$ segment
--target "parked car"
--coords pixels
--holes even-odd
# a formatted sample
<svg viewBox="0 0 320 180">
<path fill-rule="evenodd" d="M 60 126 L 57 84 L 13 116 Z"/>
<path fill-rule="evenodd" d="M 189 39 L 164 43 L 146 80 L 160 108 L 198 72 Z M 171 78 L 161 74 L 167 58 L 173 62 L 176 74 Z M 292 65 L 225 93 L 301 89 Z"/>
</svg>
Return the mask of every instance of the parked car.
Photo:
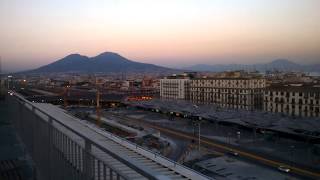
<svg viewBox="0 0 320 180">
<path fill-rule="evenodd" d="M 279 166 L 278 169 L 279 170 L 283 172 L 287 172 L 286 173 L 290 172 L 290 169 L 287 167 L 283 166 Z"/>
</svg>

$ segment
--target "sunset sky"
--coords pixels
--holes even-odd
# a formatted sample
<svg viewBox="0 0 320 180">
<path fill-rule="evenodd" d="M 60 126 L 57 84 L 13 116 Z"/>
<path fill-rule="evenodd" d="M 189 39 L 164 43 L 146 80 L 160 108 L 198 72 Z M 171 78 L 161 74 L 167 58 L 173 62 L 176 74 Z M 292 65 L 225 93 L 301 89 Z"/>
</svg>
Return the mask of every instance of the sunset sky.
<svg viewBox="0 0 320 180">
<path fill-rule="evenodd" d="M 268 62 L 278 58 L 285 58 L 300 63 L 309 63 L 320 62 L 320 0 L 157 0 L 34 0 L 0 0 L 0 55 L 2 59 L 3 68 L 7 71 L 15 71 L 37 67 L 54 61 L 72 53 L 78 53 L 89 56 L 94 56 L 105 51 L 116 52 L 130 59 L 150 63 L 172 67 L 179 67 L 197 64 L 245 63 L 247 64 Z"/>
</svg>

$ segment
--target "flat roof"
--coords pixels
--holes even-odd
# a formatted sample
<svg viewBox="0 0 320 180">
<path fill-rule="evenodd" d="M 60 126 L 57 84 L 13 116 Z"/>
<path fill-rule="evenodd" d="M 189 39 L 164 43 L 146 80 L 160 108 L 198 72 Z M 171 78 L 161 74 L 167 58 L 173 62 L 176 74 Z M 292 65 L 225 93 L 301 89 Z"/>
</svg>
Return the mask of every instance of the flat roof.
<svg viewBox="0 0 320 180">
<path fill-rule="evenodd" d="M 249 162 L 241 161 L 230 157 L 224 156 L 219 156 L 221 157 L 212 158 L 205 160 L 197 162 L 196 165 L 197 166 L 219 176 L 223 177 L 227 179 L 286 179 L 287 175 L 277 171 L 272 170 L 268 168 L 260 166 L 258 166 Z M 297 178 L 290 177 L 290 179 L 295 179 Z"/>
<path fill-rule="evenodd" d="M 149 108 L 158 109 L 162 111 L 175 112 L 189 115 L 202 117 L 206 119 L 215 121 L 220 122 L 224 122 L 231 123 L 251 128 L 257 128 L 269 130 L 278 131 L 285 133 L 293 134 L 301 136 L 306 136 L 316 138 L 320 138 L 320 118 L 304 117 L 295 117 L 285 116 L 280 114 L 263 111 L 250 111 L 242 109 L 236 109 L 220 107 L 216 105 L 212 104 L 206 105 L 199 104 L 195 104 L 189 101 L 175 100 L 154 99 L 149 101 L 125 102 L 134 106 Z"/>
<path fill-rule="evenodd" d="M 263 77 L 259 77 L 260 76 L 256 77 L 215 77 L 199 78 L 195 78 L 192 80 L 251 80 L 262 79 L 266 79 Z"/>
</svg>

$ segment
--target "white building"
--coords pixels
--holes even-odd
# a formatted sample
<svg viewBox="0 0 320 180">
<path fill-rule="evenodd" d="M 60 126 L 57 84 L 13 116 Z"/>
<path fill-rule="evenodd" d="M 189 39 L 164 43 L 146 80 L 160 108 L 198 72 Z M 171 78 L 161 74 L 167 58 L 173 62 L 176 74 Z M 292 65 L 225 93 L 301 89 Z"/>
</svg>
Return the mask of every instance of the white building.
<svg viewBox="0 0 320 180">
<path fill-rule="evenodd" d="M 189 90 L 190 78 L 186 76 L 171 76 L 160 80 L 160 97 L 166 99 L 179 99 L 184 100 L 188 99 L 189 95 Z"/>
</svg>

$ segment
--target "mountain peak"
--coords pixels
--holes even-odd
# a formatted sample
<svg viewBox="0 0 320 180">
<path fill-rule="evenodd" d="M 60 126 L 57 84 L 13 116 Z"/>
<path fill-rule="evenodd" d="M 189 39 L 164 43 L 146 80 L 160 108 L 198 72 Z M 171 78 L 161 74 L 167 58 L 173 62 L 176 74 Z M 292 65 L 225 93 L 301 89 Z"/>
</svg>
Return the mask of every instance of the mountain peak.
<svg viewBox="0 0 320 180">
<path fill-rule="evenodd" d="M 66 57 L 63 58 L 56 62 L 67 61 L 72 62 L 83 61 L 87 61 L 88 59 L 88 57 L 86 56 L 80 55 L 82 54 L 74 53 L 76 54 L 71 54 L 66 56 Z"/>
<path fill-rule="evenodd" d="M 292 62 L 287 59 L 275 59 L 277 60 L 273 60 L 271 63 L 275 64 L 278 63 L 288 63 L 292 64 L 294 62 Z"/>
<path fill-rule="evenodd" d="M 117 53 L 111 52 L 104 52 L 100 54 L 95 57 L 118 57 L 125 58 L 123 57 Z"/>
<path fill-rule="evenodd" d="M 103 53 L 102 53 L 92 58 L 92 60 L 95 60 L 99 62 L 107 62 L 105 61 L 116 63 L 127 63 L 131 62 L 131 61 L 124 57 L 116 53 L 112 52 L 105 52 Z"/>
<path fill-rule="evenodd" d="M 119 54 L 114 52 L 106 51 L 107 52 L 103 52 L 98 55 L 119 55 Z"/>
<path fill-rule="evenodd" d="M 73 57 L 77 58 L 75 57 L 81 57 L 83 56 L 77 53 L 75 53 L 73 54 L 68 55 L 64 58 L 75 58 Z"/>
</svg>

